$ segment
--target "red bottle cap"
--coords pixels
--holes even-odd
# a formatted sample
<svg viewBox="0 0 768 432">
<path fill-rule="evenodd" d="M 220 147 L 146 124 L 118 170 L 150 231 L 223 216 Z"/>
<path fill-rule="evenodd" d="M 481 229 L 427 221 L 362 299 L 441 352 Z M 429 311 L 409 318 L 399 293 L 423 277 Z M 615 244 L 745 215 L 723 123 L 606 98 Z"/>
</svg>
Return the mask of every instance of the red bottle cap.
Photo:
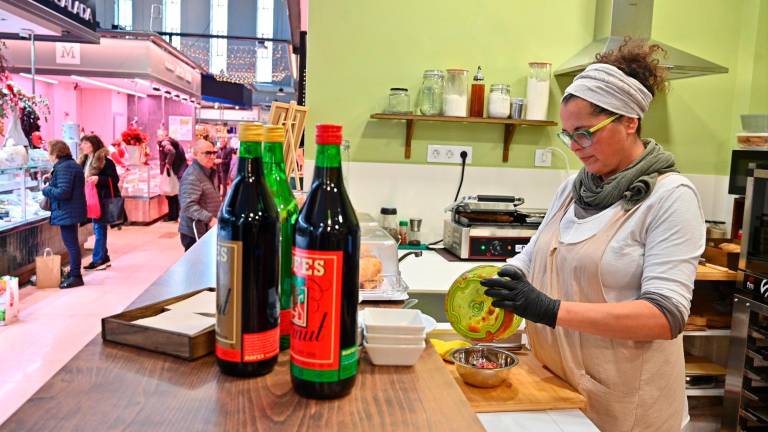
<svg viewBox="0 0 768 432">
<path fill-rule="evenodd" d="M 342 125 L 330 124 L 318 124 L 316 127 L 316 144 L 321 145 L 340 145 L 342 142 Z"/>
</svg>

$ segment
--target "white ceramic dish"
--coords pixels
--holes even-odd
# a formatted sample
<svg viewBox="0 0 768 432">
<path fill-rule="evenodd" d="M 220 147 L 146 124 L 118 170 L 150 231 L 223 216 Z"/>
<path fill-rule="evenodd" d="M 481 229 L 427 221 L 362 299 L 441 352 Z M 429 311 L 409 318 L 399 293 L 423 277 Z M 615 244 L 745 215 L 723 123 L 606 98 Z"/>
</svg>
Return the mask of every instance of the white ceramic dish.
<svg viewBox="0 0 768 432">
<path fill-rule="evenodd" d="M 364 343 L 364 345 L 370 359 L 374 365 L 385 366 L 411 366 L 415 364 L 425 347 L 425 343 L 423 339 L 420 345 L 385 345 Z"/>
<path fill-rule="evenodd" d="M 417 310 L 407 309 L 379 308 L 367 308 L 360 313 L 360 318 L 364 324 L 366 333 L 373 334 L 406 335 L 416 336 L 424 333 L 425 327 L 421 312 Z"/>
<path fill-rule="evenodd" d="M 391 345 L 419 345 L 423 343 L 425 339 L 425 334 L 412 336 L 408 335 L 398 335 L 376 334 L 370 334 L 366 332 L 365 335 L 365 341 L 372 344 Z"/>
</svg>

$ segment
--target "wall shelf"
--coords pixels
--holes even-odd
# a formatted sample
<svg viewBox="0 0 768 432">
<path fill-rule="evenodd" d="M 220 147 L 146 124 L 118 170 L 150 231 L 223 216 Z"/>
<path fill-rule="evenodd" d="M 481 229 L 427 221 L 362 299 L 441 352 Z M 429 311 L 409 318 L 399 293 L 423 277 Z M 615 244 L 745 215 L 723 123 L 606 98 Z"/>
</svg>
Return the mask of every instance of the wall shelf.
<svg viewBox="0 0 768 432">
<path fill-rule="evenodd" d="M 416 123 L 420 121 L 440 122 L 463 123 L 492 124 L 504 125 L 503 162 L 508 162 L 509 158 L 509 149 L 514 135 L 518 126 L 556 126 L 557 122 L 545 120 L 541 121 L 535 120 L 466 117 L 430 116 L 407 114 L 395 114 L 375 113 L 369 117 L 373 119 L 386 120 L 406 120 L 405 160 L 411 158 L 411 145 Z"/>
</svg>

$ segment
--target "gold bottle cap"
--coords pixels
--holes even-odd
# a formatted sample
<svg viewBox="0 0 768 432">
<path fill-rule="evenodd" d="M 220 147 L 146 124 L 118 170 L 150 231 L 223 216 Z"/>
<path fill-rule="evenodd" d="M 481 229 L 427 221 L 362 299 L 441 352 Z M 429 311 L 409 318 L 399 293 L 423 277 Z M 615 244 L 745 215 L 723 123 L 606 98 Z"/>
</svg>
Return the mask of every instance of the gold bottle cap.
<svg viewBox="0 0 768 432">
<path fill-rule="evenodd" d="M 264 126 L 260 123 L 244 123 L 240 125 L 239 134 L 239 140 L 247 142 L 262 142 L 264 138 Z"/>
<path fill-rule="evenodd" d="M 265 128 L 265 137 L 264 142 L 285 142 L 285 130 L 283 126 L 277 125 L 267 125 Z"/>
</svg>

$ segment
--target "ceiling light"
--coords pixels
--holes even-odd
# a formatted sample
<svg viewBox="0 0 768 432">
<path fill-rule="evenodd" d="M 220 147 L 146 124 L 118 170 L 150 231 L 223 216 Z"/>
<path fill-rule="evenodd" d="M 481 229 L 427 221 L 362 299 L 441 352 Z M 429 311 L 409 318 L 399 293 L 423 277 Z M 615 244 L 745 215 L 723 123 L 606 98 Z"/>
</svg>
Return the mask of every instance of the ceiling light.
<svg viewBox="0 0 768 432">
<path fill-rule="evenodd" d="M 99 86 L 132 95 L 139 97 L 146 98 L 148 95 L 141 93 L 122 88 L 120 87 L 84 77 L 75 75 L 71 75 L 72 78 L 76 80 L 81 81 Z"/>
<path fill-rule="evenodd" d="M 134 78 L 134 81 L 138 83 L 142 84 L 146 86 L 151 86 L 152 84 L 152 83 L 146 80 L 138 78 Z"/>
<path fill-rule="evenodd" d="M 35 80 L 52 84 L 57 84 L 60 82 L 59 81 L 47 78 L 42 77 L 35 75 L 34 78 Z M 32 79 L 34 77 L 30 74 L 24 73 L 20 73 L 21 76 Z"/>
</svg>

